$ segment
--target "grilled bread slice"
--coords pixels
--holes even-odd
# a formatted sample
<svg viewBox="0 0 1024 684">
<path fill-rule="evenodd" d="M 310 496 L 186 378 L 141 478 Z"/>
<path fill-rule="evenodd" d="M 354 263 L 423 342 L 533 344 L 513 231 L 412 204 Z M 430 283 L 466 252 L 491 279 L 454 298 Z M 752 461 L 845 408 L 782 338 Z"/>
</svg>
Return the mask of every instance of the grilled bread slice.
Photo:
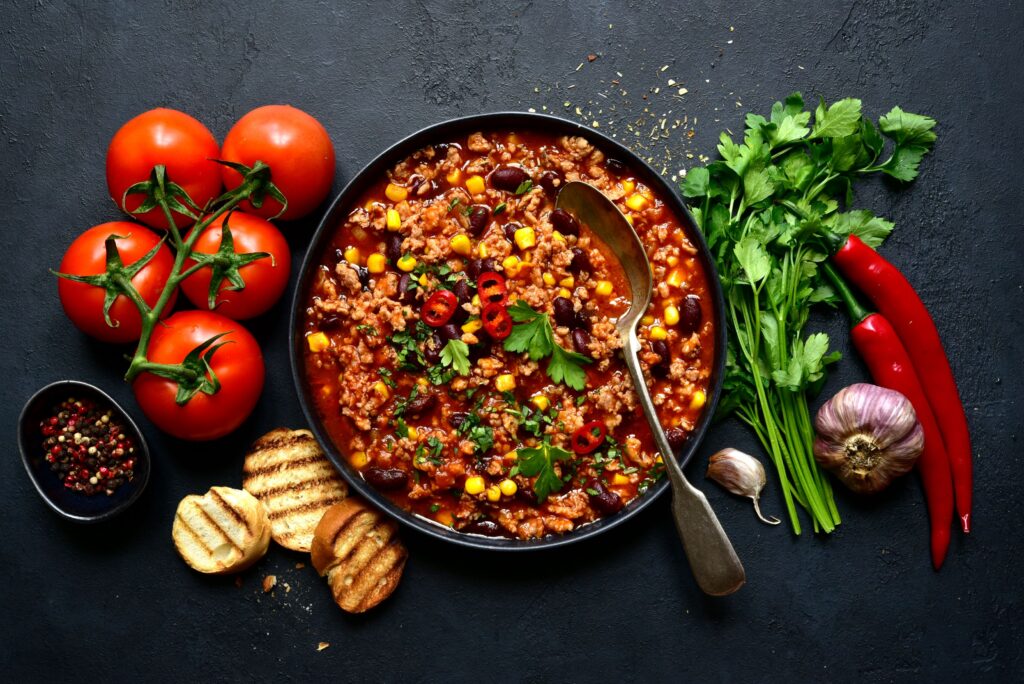
<svg viewBox="0 0 1024 684">
<path fill-rule="evenodd" d="M 346 485 L 318 445 L 310 431 L 279 428 L 266 434 L 254 443 L 245 458 L 243 470 L 243 488 L 261 501 L 268 510 L 273 538 L 278 544 L 296 551 L 309 552 L 315 526 L 329 507 L 345 499 L 348 490 Z"/>
<path fill-rule="evenodd" d="M 400 580 L 407 557 L 407 551 L 398 537 L 396 523 L 386 519 L 360 499 L 350 498 L 329 508 L 316 528 L 311 551 L 312 565 L 321 576 L 326 576 L 336 602 L 343 610 L 352 613 L 361 613 L 377 605 L 392 593 Z"/>
<path fill-rule="evenodd" d="M 211 574 L 223 574 L 241 571 L 263 557 L 269 546 L 271 529 L 267 511 L 257 499 L 245 491 L 215 485 L 204 495 L 188 495 L 179 503 L 172 528 L 172 536 L 176 549 L 188 565 L 199 572 Z"/>
</svg>

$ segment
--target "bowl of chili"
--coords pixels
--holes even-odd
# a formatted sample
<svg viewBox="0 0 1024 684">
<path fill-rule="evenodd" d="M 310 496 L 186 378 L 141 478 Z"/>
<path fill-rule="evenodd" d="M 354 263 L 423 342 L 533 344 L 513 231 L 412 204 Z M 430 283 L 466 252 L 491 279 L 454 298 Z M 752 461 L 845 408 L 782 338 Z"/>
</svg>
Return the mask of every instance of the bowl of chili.
<svg viewBox="0 0 1024 684">
<path fill-rule="evenodd" d="M 318 281 L 323 275 L 325 253 L 335 250 L 340 258 L 347 249 L 339 249 L 334 237 L 355 206 L 398 163 L 427 146 L 473 134 L 478 131 L 538 131 L 548 136 L 582 136 L 617 165 L 629 167 L 631 181 L 650 189 L 682 227 L 706 282 L 704 316 L 715 322 L 710 330 L 707 377 L 700 408 L 676 454 L 683 465 L 693 456 L 709 426 L 722 389 L 726 347 L 723 298 L 713 261 L 690 213 L 676 191 L 645 162 L 621 144 L 583 125 L 548 115 L 513 112 L 503 112 L 456 119 L 429 126 L 391 146 L 362 169 L 335 198 L 316 231 L 304 259 L 292 305 L 290 347 L 293 377 L 302 409 L 313 432 L 330 459 L 355 490 L 404 525 L 439 539 L 464 546 L 510 551 L 550 548 L 591 538 L 628 520 L 663 494 L 669 484 L 663 477 L 618 507 L 612 493 L 596 482 L 588 491 L 591 504 L 601 515 L 562 534 L 550 534 L 528 539 L 473 533 L 477 529 L 466 525 L 463 532 L 428 518 L 427 512 L 416 510 L 367 480 L 406 482 L 395 469 L 381 470 L 381 477 L 367 478 L 350 450 L 339 444 L 338 433 L 310 376 L 309 350 L 331 344 L 320 332 L 311 333 L 309 316 Z M 492 269 L 493 260 L 481 260 L 483 268 L 470 275 L 477 289 L 480 325 L 493 342 L 507 341 L 514 324 L 506 277 Z M 416 305 L 427 334 L 443 336 L 461 310 L 458 288 L 436 289 Z M 566 435 L 577 458 L 597 451 L 607 437 L 607 428 L 599 421 L 588 421 Z M 517 167 L 511 165 L 491 174 L 491 187 L 528 188 Z M 567 235 L 577 235 L 579 227 L 571 216 L 550 216 L 550 222 Z M 409 256 L 385 241 L 385 251 L 401 273 Z M 475 205 L 464 210 L 471 235 L 479 218 L 488 215 Z M 520 244 L 528 239 L 514 223 L 503 227 L 510 242 Z M 684 327 L 693 313 L 693 300 L 685 296 L 680 302 Z M 350 263 L 365 289 L 370 276 L 357 260 Z M 365 404 L 365 412 L 388 412 L 395 407 Z M 653 350 L 668 348 L 663 342 L 654 341 Z M 668 375 L 667 365 L 660 370 L 663 381 Z M 673 310 L 677 322 L 681 311 Z M 553 317 L 560 318 L 557 305 Z M 386 218 L 390 230 L 392 216 Z"/>
</svg>

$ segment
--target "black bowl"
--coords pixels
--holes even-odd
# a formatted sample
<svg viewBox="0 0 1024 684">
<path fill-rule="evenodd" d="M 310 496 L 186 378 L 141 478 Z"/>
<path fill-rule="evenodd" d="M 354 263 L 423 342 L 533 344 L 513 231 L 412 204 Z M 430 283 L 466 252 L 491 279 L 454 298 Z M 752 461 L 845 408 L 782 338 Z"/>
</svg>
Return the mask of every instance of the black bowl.
<svg viewBox="0 0 1024 684">
<path fill-rule="evenodd" d="M 329 437 L 313 405 L 305 377 L 303 355 L 304 312 L 311 281 L 323 250 L 360 195 L 398 161 L 424 146 L 482 130 L 538 130 L 557 135 L 583 135 L 609 156 L 624 162 L 645 184 L 655 189 L 687 227 L 687 235 L 698 248 L 700 261 L 708 275 L 716 322 L 715 361 L 707 404 L 694 432 L 678 452 L 679 462 L 684 465 L 694 454 L 709 426 L 721 393 L 726 353 L 726 334 L 724 300 L 712 258 L 692 216 L 676 191 L 638 156 L 616 141 L 582 124 L 543 114 L 512 112 L 501 112 L 454 119 L 425 128 L 398 142 L 379 155 L 357 174 L 334 200 L 320 224 L 305 255 L 292 305 L 291 320 L 290 353 L 294 380 L 303 411 L 313 432 L 326 453 L 354 490 L 406 526 L 442 540 L 469 547 L 511 551 L 542 549 L 568 544 L 592 537 L 622 523 L 649 505 L 669 487 L 667 477 L 618 512 L 565 534 L 526 541 L 515 539 L 461 533 L 400 508 L 362 479 Z"/>
<path fill-rule="evenodd" d="M 148 483 L 150 472 L 150 454 L 145 439 L 135 423 L 116 401 L 100 389 L 88 383 L 70 380 L 53 382 L 37 391 L 26 403 L 19 418 L 18 429 L 18 442 L 24 466 L 35 488 L 49 507 L 66 519 L 81 523 L 95 523 L 110 519 L 127 509 L 141 494 Z M 122 424 L 129 430 L 137 445 L 133 480 L 124 483 L 109 496 L 103 494 L 87 495 L 65 488 L 56 474 L 50 470 L 40 445 L 39 424 L 53 407 L 69 397 L 92 399 L 99 406 L 109 406 Z"/>
</svg>

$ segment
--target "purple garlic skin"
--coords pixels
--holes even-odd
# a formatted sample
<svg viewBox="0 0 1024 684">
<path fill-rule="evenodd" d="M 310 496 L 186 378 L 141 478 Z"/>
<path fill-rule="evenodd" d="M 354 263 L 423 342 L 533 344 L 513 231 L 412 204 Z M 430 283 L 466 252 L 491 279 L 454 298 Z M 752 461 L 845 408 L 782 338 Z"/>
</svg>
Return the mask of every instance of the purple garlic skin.
<svg viewBox="0 0 1024 684">
<path fill-rule="evenodd" d="M 843 388 L 820 408 L 815 421 L 816 437 L 813 448 L 815 458 L 821 466 L 835 475 L 852 491 L 868 494 L 882 491 L 896 478 L 910 471 L 923 450 L 924 434 L 910 401 L 899 392 L 871 384 L 859 383 Z"/>
</svg>

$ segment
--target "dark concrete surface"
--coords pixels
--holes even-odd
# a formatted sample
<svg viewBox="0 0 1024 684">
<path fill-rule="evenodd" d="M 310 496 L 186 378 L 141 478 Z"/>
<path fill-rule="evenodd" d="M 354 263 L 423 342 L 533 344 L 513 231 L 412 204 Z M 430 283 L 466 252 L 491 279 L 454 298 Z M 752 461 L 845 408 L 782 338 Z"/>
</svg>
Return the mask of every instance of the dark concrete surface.
<svg viewBox="0 0 1024 684">
<path fill-rule="evenodd" d="M 1022 263 L 1020 157 L 1024 12 L 1019 3 L 886 2 L 879 0 L 748 2 L 215 3 L 187 0 L 161 3 L 5 2 L 0 28 L 0 331 L 0 422 L 8 441 L 0 467 L 1 672 L 6 681 L 849 681 L 1021 681 L 1024 632 L 1021 530 Z M 429 123 L 474 112 L 535 108 L 590 121 L 635 143 L 670 175 L 713 150 L 720 129 L 738 130 L 746 110 L 762 111 L 794 89 L 828 98 L 857 95 L 875 118 L 896 104 L 937 117 L 939 141 L 917 184 L 899 194 L 882 181 L 862 187 L 858 202 L 898 222 L 884 253 L 907 271 L 938 321 L 968 409 L 976 455 L 975 533 L 956 537 L 945 568 L 937 574 L 928 566 L 926 517 L 918 483 L 909 477 L 875 500 L 838 495 L 844 525 L 828 539 L 757 524 L 748 506 L 702 479 L 707 455 L 726 445 L 757 451 L 751 435 L 732 421 L 715 428 L 689 471 L 707 493 L 746 564 L 750 584 L 730 599 L 705 599 L 690 577 L 663 500 L 627 525 L 584 545 L 549 553 L 511 557 L 460 550 L 409 534 L 410 560 L 401 586 L 387 603 L 363 617 L 342 614 L 301 556 L 276 548 L 235 587 L 234 578 L 212 579 L 188 571 L 173 551 L 169 531 L 177 500 L 215 484 L 239 485 L 243 448 L 266 429 L 301 421 L 286 356 L 286 306 L 280 306 L 250 326 L 264 345 L 268 366 L 267 387 L 253 417 L 232 437 L 200 447 L 166 438 L 142 420 L 156 458 L 150 488 L 128 516 L 100 527 L 81 527 L 59 520 L 38 499 L 19 463 L 13 435 L 19 406 L 41 384 L 67 377 L 96 382 L 141 417 L 121 376 L 121 353 L 81 337 L 60 312 L 52 268 L 76 233 L 118 215 L 105 193 L 104 149 L 119 124 L 147 108 L 165 104 L 194 114 L 221 138 L 236 118 L 260 103 L 289 102 L 319 117 L 335 140 L 339 187 L 386 145 Z M 654 145 L 624 125 L 649 115 L 688 122 Z M 861 363 L 849 356 L 829 381 L 826 394 L 865 376 Z M 825 313 L 811 320 L 848 350 L 845 320 Z M 286 228 L 298 261 L 316 222 L 312 219 Z M 772 477 L 762 507 L 777 514 L 781 505 Z M 278 576 L 278 589 L 263 595 L 259 584 L 266 573 Z"/>
</svg>

